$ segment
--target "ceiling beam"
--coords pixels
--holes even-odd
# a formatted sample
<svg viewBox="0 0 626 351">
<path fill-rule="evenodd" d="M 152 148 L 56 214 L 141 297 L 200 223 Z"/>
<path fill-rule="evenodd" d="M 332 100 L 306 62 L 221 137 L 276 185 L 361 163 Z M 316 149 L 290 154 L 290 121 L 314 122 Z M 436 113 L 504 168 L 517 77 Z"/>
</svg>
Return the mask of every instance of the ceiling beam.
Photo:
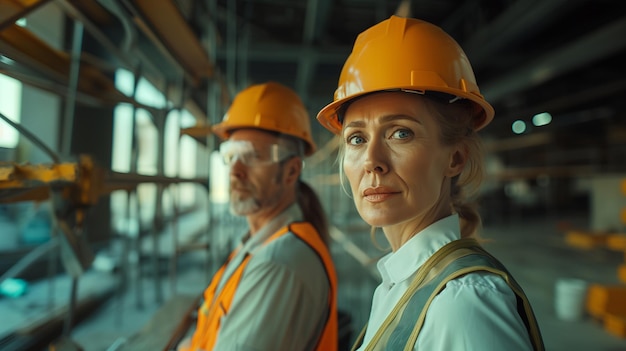
<svg viewBox="0 0 626 351">
<path fill-rule="evenodd" d="M 134 19 L 136 25 L 140 27 L 143 31 L 166 56 L 170 57 L 188 73 L 192 78 L 191 85 L 198 85 L 201 80 L 212 77 L 214 69 L 213 62 L 210 61 L 205 49 L 172 0 L 134 0 L 128 3 L 136 12 Z"/>
<path fill-rule="evenodd" d="M 517 136 L 510 138 L 485 141 L 484 148 L 487 153 L 494 153 L 533 147 L 549 144 L 554 141 L 554 136 L 550 133 L 543 132 L 545 133 L 536 133 Z"/>
<path fill-rule="evenodd" d="M 308 86 L 312 76 L 316 63 L 311 56 L 305 55 L 300 55 L 295 85 L 295 89 L 302 99 L 306 101 L 308 93 Z M 312 45 L 316 35 L 316 30 L 319 1 L 317 0 L 308 0 L 306 7 L 302 41 L 303 46 L 308 47 Z"/>
<path fill-rule="evenodd" d="M 271 43 L 262 43 L 248 47 L 248 56 L 250 61 L 263 62 L 298 62 L 301 56 L 314 56 L 317 63 L 327 63 L 336 64 L 343 63 L 350 53 L 350 48 L 313 48 L 309 46 L 301 45 L 287 45 Z M 229 49 L 223 49 L 217 52 L 217 60 L 225 60 L 233 54 Z"/>
<path fill-rule="evenodd" d="M 49 2 L 51 0 L 33 0 L 29 1 L 13 0 L 0 0 L 0 30 L 12 25 L 14 23 L 19 19 L 26 16 L 30 13 L 38 8 L 43 5 Z"/>
<path fill-rule="evenodd" d="M 626 78 L 619 77 L 615 77 L 616 79 L 612 81 L 606 81 L 590 86 L 584 86 L 583 89 L 571 92 L 565 95 L 560 95 L 551 99 L 538 103 L 529 106 L 527 105 L 513 111 L 506 111 L 502 114 L 498 113 L 491 126 L 504 124 L 510 128 L 511 119 L 529 117 L 541 112 L 558 112 L 571 110 L 585 105 L 591 102 L 620 94 L 626 95 Z"/>
<path fill-rule="evenodd" d="M 581 0 L 552 0 L 548 1 L 538 0 L 524 0 L 515 2 L 500 15 L 488 25 L 481 28 L 462 45 L 465 52 L 470 59 L 472 64 L 475 68 L 488 63 L 492 59 L 494 54 L 504 47 L 518 41 L 521 37 L 527 37 L 538 32 L 555 21 L 556 17 L 561 17 L 573 10 L 580 4 Z"/>
<path fill-rule="evenodd" d="M 518 91 L 530 88 L 573 70 L 589 64 L 618 52 L 626 47 L 626 40 L 623 39 L 626 32 L 626 17 L 623 17 L 561 48 L 557 49 L 510 73 L 483 85 L 482 91 L 486 99 L 492 103 L 498 102 L 507 96 Z"/>
<path fill-rule="evenodd" d="M 309 55 L 308 52 L 313 51 L 312 47 L 316 41 L 320 38 L 321 33 L 325 31 L 326 25 L 328 23 L 331 3 L 329 0 L 308 0 L 306 9 L 302 40 L 303 46 L 310 49 L 300 53 L 298 69 L 295 85 L 295 89 L 304 101 L 308 100 L 308 92 L 311 81 L 315 72 L 315 68 L 318 63 L 318 55 Z"/>
</svg>

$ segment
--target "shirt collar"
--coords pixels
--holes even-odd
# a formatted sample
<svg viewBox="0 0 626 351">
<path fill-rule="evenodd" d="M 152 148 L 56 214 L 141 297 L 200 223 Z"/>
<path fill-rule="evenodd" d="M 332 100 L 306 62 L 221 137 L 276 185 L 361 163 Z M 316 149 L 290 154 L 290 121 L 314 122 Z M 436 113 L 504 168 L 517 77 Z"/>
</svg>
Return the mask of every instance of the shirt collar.
<svg viewBox="0 0 626 351">
<path fill-rule="evenodd" d="M 395 252 L 391 252 L 380 259 L 377 265 L 379 271 L 381 275 L 383 284 L 390 287 L 403 281 L 410 278 L 426 260 L 442 247 L 448 243 L 455 240 L 460 239 L 460 228 L 458 214 L 453 214 L 434 223 L 416 234 L 403 245 Z"/>
<path fill-rule="evenodd" d="M 296 202 L 288 207 L 282 212 L 265 225 L 254 235 L 244 242 L 245 241 L 240 241 L 239 246 L 239 253 L 251 253 L 262 245 L 266 240 L 280 229 L 293 222 L 302 221 L 303 217 L 301 210 Z M 250 234 L 246 234 L 243 239 L 247 238 Z"/>
</svg>

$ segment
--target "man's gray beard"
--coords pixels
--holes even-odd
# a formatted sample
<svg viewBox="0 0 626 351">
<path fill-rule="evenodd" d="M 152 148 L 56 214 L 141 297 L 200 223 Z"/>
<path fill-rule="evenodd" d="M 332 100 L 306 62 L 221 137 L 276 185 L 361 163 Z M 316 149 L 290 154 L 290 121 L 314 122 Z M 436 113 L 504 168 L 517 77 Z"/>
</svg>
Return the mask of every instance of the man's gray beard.
<svg viewBox="0 0 626 351">
<path fill-rule="evenodd" d="M 260 209 L 260 205 L 254 198 L 250 197 L 242 200 L 235 200 L 231 199 L 230 204 L 230 210 L 231 214 L 239 216 L 246 216 L 254 213 Z"/>
</svg>

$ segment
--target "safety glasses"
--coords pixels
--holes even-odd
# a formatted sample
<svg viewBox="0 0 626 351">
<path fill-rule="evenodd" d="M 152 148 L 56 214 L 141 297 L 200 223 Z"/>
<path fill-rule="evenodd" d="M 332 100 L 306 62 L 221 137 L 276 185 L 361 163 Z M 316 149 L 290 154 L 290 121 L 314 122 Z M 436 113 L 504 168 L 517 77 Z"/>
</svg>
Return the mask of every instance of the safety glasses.
<svg viewBox="0 0 626 351">
<path fill-rule="evenodd" d="M 278 144 L 254 145 L 250 141 L 242 140 L 232 141 L 234 140 L 228 140 L 221 143 L 219 150 L 225 164 L 231 166 L 238 161 L 250 167 L 267 165 L 280 162 L 291 156 L 294 156 L 294 153 L 283 146 Z"/>
</svg>

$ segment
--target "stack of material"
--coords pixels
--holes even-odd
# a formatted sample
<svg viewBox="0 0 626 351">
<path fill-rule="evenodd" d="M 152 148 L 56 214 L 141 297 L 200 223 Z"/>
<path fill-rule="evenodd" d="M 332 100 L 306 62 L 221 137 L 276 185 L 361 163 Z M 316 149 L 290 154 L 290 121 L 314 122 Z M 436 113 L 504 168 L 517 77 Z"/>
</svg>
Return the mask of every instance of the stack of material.
<svg viewBox="0 0 626 351">
<path fill-rule="evenodd" d="M 620 284 L 618 285 L 592 285 L 589 289 L 587 299 L 587 310 L 590 315 L 603 321 L 604 328 L 607 332 L 626 339 L 626 284 Z M 613 250 L 619 251 L 624 253 L 624 262 L 618 266 L 617 271 L 618 278 L 622 283 L 626 283 L 626 233 L 615 233 L 606 236 L 606 247 Z M 626 208 L 623 208 L 621 217 L 623 225 L 626 226 Z M 621 191 L 626 197 L 626 178 L 621 183 Z"/>
<path fill-rule="evenodd" d="M 593 317 L 602 321 L 606 331 L 620 337 L 626 338 L 626 285 L 604 285 L 594 284 L 589 287 L 587 299 L 587 312 Z"/>
<path fill-rule="evenodd" d="M 565 240 L 567 244 L 573 247 L 584 249 L 593 249 L 599 247 L 605 246 L 608 238 L 610 234 L 602 232 L 596 232 L 576 230 L 570 230 L 565 233 Z"/>
</svg>

